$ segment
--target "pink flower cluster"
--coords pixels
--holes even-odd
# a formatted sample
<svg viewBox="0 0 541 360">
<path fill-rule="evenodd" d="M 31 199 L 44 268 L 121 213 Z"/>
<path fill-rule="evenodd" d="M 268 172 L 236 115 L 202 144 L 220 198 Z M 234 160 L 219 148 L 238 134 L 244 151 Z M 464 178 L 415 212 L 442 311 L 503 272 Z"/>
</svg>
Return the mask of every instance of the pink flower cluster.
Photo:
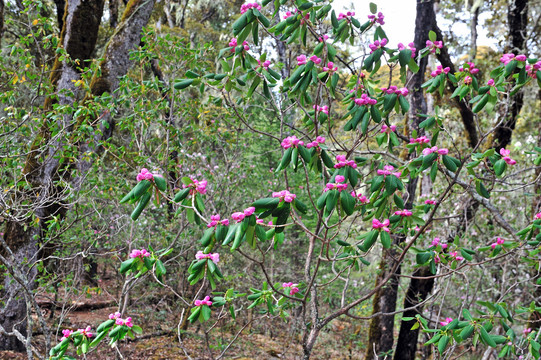
<svg viewBox="0 0 541 360">
<path fill-rule="evenodd" d="M 426 199 L 424 203 L 430 205 L 435 205 L 436 203 L 436 201 L 431 199 Z"/>
<path fill-rule="evenodd" d="M 377 16 L 375 15 L 368 15 L 368 19 L 373 23 L 380 23 L 378 24 L 383 25 L 385 24 L 384 19 L 384 14 L 383 16 L 382 12 L 378 12 Z"/>
<path fill-rule="evenodd" d="M 129 255 L 130 258 L 139 258 L 143 259 L 145 257 L 149 257 L 150 255 L 150 253 L 145 249 L 137 250 L 139 249 L 133 249 Z"/>
<path fill-rule="evenodd" d="M 244 220 L 244 218 L 252 215 L 255 211 L 255 207 L 248 207 L 250 208 L 246 208 L 243 212 L 236 212 L 231 215 L 231 217 L 232 219 L 237 221 L 237 223 L 238 223 Z"/>
<path fill-rule="evenodd" d="M 92 327 L 88 326 L 84 329 L 80 329 L 76 330 L 79 331 L 82 335 L 87 337 L 89 338 L 93 336 L 93 334 L 91 332 L 91 328 Z"/>
<path fill-rule="evenodd" d="M 473 79 L 472 78 L 472 77 L 468 75 L 464 77 L 463 81 L 465 85 L 469 85 L 471 84 Z"/>
<path fill-rule="evenodd" d="M 447 317 L 445 320 L 440 322 L 441 325 L 444 326 L 449 325 L 453 320 L 453 318 Z"/>
<path fill-rule="evenodd" d="M 125 325 L 129 328 L 133 327 L 132 320 L 132 318 L 130 317 L 123 319 L 121 318 L 121 314 L 118 312 L 117 312 L 109 315 L 109 319 L 114 320 L 116 325 Z"/>
<path fill-rule="evenodd" d="M 285 15 L 283 17 L 284 20 L 300 12 L 298 9 L 296 9 L 292 12 L 293 11 L 286 11 Z M 306 14 L 301 20 L 301 25 L 305 23 L 305 20 L 309 19 L 309 14 Z"/>
<path fill-rule="evenodd" d="M 325 188 L 324 191 L 325 192 L 329 190 L 336 189 L 340 192 L 347 189 L 348 184 L 343 182 L 345 182 L 345 177 L 340 175 L 337 175 L 335 178 L 336 183 L 327 183 Z"/>
<path fill-rule="evenodd" d="M 492 78 L 488 80 L 487 83 L 488 86 L 494 86 L 495 84 L 494 78 L 493 80 Z"/>
<path fill-rule="evenodd" d="M 386 219 L 382 222 L 377 219 L 374 218 L 372 221 L 372 227 L 377 230 L 380 229 L 384 231 L 389 233 L 390 231 L 391 230 L 387 227 L 390 225 L 390 220 L 388 219 Z"/>
<path fill-rule="evenodd" d="M 313 107 L 316 111 L 317 112 L 324 112 L 322 113 L 328 114 L 328 106 L 324 105 L 326 106 L 313 105 Z"/>
<path fill-rule="evenodd" d="M 529 77 L 536 78 L 536 75 L 537 71 L 541 70 L 541 60 L 532 65 L 528 64 L 525 67 L 526 70 Z"/>
<path fill-rule="evenodd" d="M 374 41 L 374 43 L 368 45 L 371 50 L 371 54 L 372 53 L 379 48 L 381 48 L 385 46 L 388 42 L 389 41 L 385 38 L 382 38 L 384 39 Z"/>
<path fill-rule="evenodd" d="M 427 40 L 426 43 L 426 47 L 429 48 L 431 53 L 436 53 L 436 49 L 441 49 L 443 46 L 443 42 L 441 41 L 435 41 L 433 42 L 429 40 Z"/>
<path fill-rule="evenodd" d="M 449 73 L 450 69 L 450 67 L 445 67 L 444 69 L 442 65 L 438 65 L 435 70 L 431 72 L 431 77 L 436 77 L 442 73 L 446 74 Z"/>
<path fill-rule="evenodd" d="M 321 59 L 315 55 L 313 55 L 309 58 L 308 59 L 306 55 L 301 55 L 297 57 L 297 63 L 299 66 L 302 65 L 306 64 L 308 60 L 309 60 L 313 62 L 318 65 L 322 62 L 322 59 Z"/>
<path fill-rule="evenodd" d="M 356 194 L 355 191 L 352 191 L 350 194 L 359 201 L 363 204 L 365 204 L 369 203 L 369 199 L 365 196 L 361 194 Z"/>
<path fill-rule="evenodd" d="M 338 169 L 344 167 L 349 166 L 353 168 L 353 169 L 357 168 L 357 165 L 354 160 L 346 160 L 346 156 L 344 155 L 338 155 L 337 154 L 336 159 L 338 163 L 334 165 L 334 168 Z"/>
<path fill-rule="evenodd" d="M 195 256 L 197 260 L 208 259 L 209 259 L 216 264 L 218 263 L 220 258 L 219 253 L 216 253 L 204 254 L 203 251 L 198 251 Z"/>
<path fill-rule="evenodd" d="M 212 301 L 210 301 L 210 296 L 204 296 L 206 297 L 202 300 L 195 300 L 195 303 L 194 301 L 195 306 L 200 306 L 205 305 L 210 306 L 212 305 Z"/>
<path fill-rule="evenodd" d="M 461 261 L 465 259 L 461 256 L 459 256 L 457 251 L 453 251 L 448 254 L 457 261 Z"/>
<path fill-rule="evenodd" d="M 508 54 L 503 54 L 501 58 L 500 57 L 500 62 L 501 62 L 505 65 L 506 65 L 513 60 L 523 62 L 527 60 L 527 56 L 523 54 L 515 56 L 513 53 L 506 53 Z"/>
<path fill-rule="evenodd" d="M 306 144 L 306 148 L 319 147 L 319 144 L 321 144 L 325 143 L 326 140 L 325 137 L 321 136 L 318 136 L 315 141 L 309 142 L 311 143 Z"/>
<path fill-rule="evenodd" d="M 208 182 L 205 180 L 199 181 L 193 178 L 191 178 L 193 182 L 192 184 L 188 185 L 183 184 L 183 188 L 191 188 L 190 192 L 188 192 L 192 195 L 199 193 L 204 195 L 207 191 L 206 187 Z"/>
<path fill-rule="evenodd" d="M 335 67 L 333 62 L 328 62 L 328 64 L 322 68 L 324 72 L 329 72 L 331 73 L 337 71 L 338 68 L 336 66 Z"/>
<path fill-rule="evenodd" d="M 385 165 L 383 169 L 378 169 L 377 172 L 378 175 L 383 175 L 385 178 L 387 175 L 391 175 L 391 174 L 399 178 L 401 176 L 401 172 L 395 172 L 393 173 L 394 168 L 395 170 L 394 166 L 390 165 Z"/>
<path fill-rule="evenodd" d="M 262 219 L 256 218 L 256 223 L 260 225 L 265 225 L 265 223 L 264 219 Z M 268 222 L 267 225 L 273 225 L 273 224 L 272 220 Z"/>
<path fill-rule="evenodd" d="M 397 94 L 398 96 L 402 95 L 403 96 L 407 96 L 409 92 L 409 90 L 405 87 L 399 89 L 397 86 L 392 85 L 388 88 L 385 87 L 381 88 L 381 91 L 386 93 L 389 94 Z"/>
<path fill-rule="evenodd" d="M 262 65 L 261 62 L 261 60 L 258 59 L 257 61 L 258 63 L 263 69 L 268 70 L 269 66 L 270 68 L 271 62 L 270 60 L 265 60 Z"/>
<path fill-rule="evenodd" d="M 516 164 L 516 160 L 512 159 L 509 155 L 510 155 L 510 150 L 506 150 L 505 148 L 501 148 L 500 150 L 500 154 L 505 162 L 509 165 L 514 165 Z"/>
<path fill-rule="evenodd" d="M 230 41 L 228 45 L 231 47 L 232 47 L 231 52 L 233 52 L 235 51 L 235 47 L 239 44 L 237 44 L 237 39 L 233 37 Z M 250 48 L 247 41 L 243 41 L 243 46 L 245 51 L 248 51 Z"/>
<path fill-rule="evenodd" d="M 324 35 L 323 36 L 318 38 L 319 42 L 324 42 L 329 39 L 329 36 L 326 34 Z"/>
<path fill-rule="evenodd" d="M 541 219 L 541 212 L 539 213 L 537 213 L 534 217 L 535 220 L 537 220 Z"/>
<path fill-rule="evenodd" d="M 394 215 L 402 216 L 403 217 L 407 217 L 412 216 L 412 212 L 410 210 L 404 209 L 405 210 L 400 210 L 395 212 Z"/>
<path fill-rule="evenodd" d="M 300 145 L 304 145 L 304 142 L 293 135 L 293 136 L 286 137 L 281 143 L 281 146 L 285 149 L 287 149 L 291 147 L 297 147 Z"/>
<path fill-rule="evenodd" d="M 350 17 L 355 16 L 355 12 L 352 12 L 348 11 L 348 12 L 345 13 L 347 14 L 341 13 L 339 13 L 338 18 L 338 20 L 347 19 Z"/>
<path fill-rule="evenodd" d="M 373 105 L 377 104 L 377 100 L 369 97 L 367 94 L 362 94 L 360 98 L 357 98 L 354 100 L 355 104 L 360 106 L 365 105 Z"/>
<path fill-rule="evenodd" d="M 439 237 L 435 237 L 433 241 L 432 242 L 432 246 L 433 246 L 437 247 L 435 246 L 441 245 L 442 250 L 443 249 L 445 249 L 449 246 L 448 245 L 444 243 L 440 243 L 440 239 Z"/>
<path fill-rule="evenodd" d="M 69 338 L 74 331 L 73 330 L 65 329 L 63 330 L 62 331 L 63 337 L 59 340 L 62 341 L 66 339 Z"/>
<path fill-rule="evenodd" d="M 252 8 L 254 8 L 258 10 L 260 10 L 262 9 L 261 5 L 256 2 L 252 3 L 248 3 L 241 5 L 240 12 L 242 14 L 243 14 L 247 11 Z"/>
<path fill-rule="evenodd" d="M 290 294 L 291 296 L 299 292 L 298 285 L 291 282 L 287 282 L 289 283 L 283 283 L 282 286 L 284 288 L 290 288 Z"/>
<path fill-rule="evenodd" d="M 437 153 L 440 155 L 447 155 L 449 152 L 449 150 L 445 148 L 440 148 L 439 150 L 437 146 L 432 146 L 434 147 L 425 148 L 422 152 L 423 155 L 426 156 L 432 153 Z"/>
<path fill-rule="evenodd" d="M 396 125 L 387 126 L 386 124 L 383 124 L 380 132 L 382 133 L 386 133 L 395 132 L 396 130 Z"/>
<path fill-rule="evenodd" d="M 226 226 L 230 225 L 229 224 L 229 220 L 227 219 L 220 220 L 220 215 L 218 214 L 214 215 L 211 215 L 210 220 L 211 218 L 211 222 L 207 224 L 207 226 L 208 228 L 215 227 L 220 224 Z"/>
<path fill-rule="evenodd" d="M 473 74 L 477 74 L 479 71 L 479 69 L 474 66 L 476 65 L 472 62 L 468 62 L 466 63 L 470 66 L 469 67 L 465 67 L 461 66 L 459 69 L 460 72 L 468 72 L 473 75 Z"/>
<path fill-rule="evenodd" d="M 154 175 L 147 170 L 146 168 L 142 168 L 140 172 L 137 176 L 136 179 L 138 182 L 144 180 L 146 180 L 153 181 Z"/>
<path fill-rule="evenodd" d="M 496 241 L 497 242 L 492 243 L 491 246 L 492 249 L 495 249 L 497 245 L 501 245 L 504 244 L 505 240 L 498 237 Z"/>
<path fill-rule="evenodd" d="M 292 193 L 291 193 L 287 190 L 283 190 L 279 192 L 273 192 L 272 195 L 273 198 L 279 198 L 281 203 L 283 201 L 290 203 L 296 198 L 296 195 Z"/>
<path fill-rule="evenodd" d="M 412 42 L 408 44 L 409 49 L 412 51 L 411 57 L 414 58 L 416 54 L 416 51 L 415 44 Z M 398 45 L 398 49 L 401 50 L 405 50 L 406 48 L 404 44 L 400 43 Z"/>
<path fill-rule="evenodd" d="M 429 140 L 426 136 L 422 136 L 418 138 L 411 138 L 410 140 L 410 144 L 416 144 L 414 143 L 421 144 L 425 144 L 430 143 L 430 138 Z"/>
</svg>

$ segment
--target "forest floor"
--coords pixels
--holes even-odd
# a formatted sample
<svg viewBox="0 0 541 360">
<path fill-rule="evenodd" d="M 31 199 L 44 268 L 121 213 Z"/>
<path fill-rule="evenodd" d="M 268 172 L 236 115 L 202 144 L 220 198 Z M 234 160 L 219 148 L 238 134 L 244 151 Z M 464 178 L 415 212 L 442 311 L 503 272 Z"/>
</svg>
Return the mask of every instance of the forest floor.
<svg viewBox="0 0 541 360">
<path fill-rule="evenodd" d="M 238 319 L 234 323 L 230 318 L 220 321 L 206 339 L 204 330 L 210 324 L 205 324 L 205 328 L 197 323 L 190 325 L 184 335 L 181 343 L 178 337 L 177 327 L 180 314 L 175 309 L 174 302 L 156 298 L 143 300 L 145 294 L 133 299 L 129 314 L 133 319 L 133 323 L 143 327 L 143 334 L 118 344 L 118 349 L 124 359 L 143 360 L 217 359 L 228 346 L 221 359 L 236 359 L 240 360 L 257 359 L 302 359 L 301 333 L 295 331 L 294 320 L 286 323 L 281 318 L 256 320 L 244 327 L 249 319 Z M 90 288 L 84 295 L 69 296 L 69 301 L 63 300 L 64 309 L 56 308 L 51 318 L 57 321 L 56 325 L 51 322 L 51 328 L 58 331 L 58 338 L 62 337 L 60 330 L 66 328 L 75 330 L 89 325 L 94 329 L 112 313 L 117 312 L 117 306 L 113 295 Z M 312 353 L 312 359 L 333 359 L 356 360 L 363 358 L 363 352 L 359 345 L 367 336 L 365 328 L 346 320 L 335 320 L 321 334 Z M 86 360 L 121 359 L 116 350 L 108 346 L 105 339 L 97 348 L 86 355 Z M 45 316 L 50 317 L 54 294 L 43 293 L 38 296 L 38 301 L 45 309 Z M 0 351 L 0 360 L 27 360 L 26 354 Z M 44 342 L 43 336 L 36 335 L 37 344 Z M 71 349 L 67 354 L 83 359 Z M 111 288 L 107 286 L 100 286 L 101 290 Z M 238 333 L 237 339 L 231 344 L 230 343 Z M 58 326 L 60 319 L 62 324 Z"/>
</svg>

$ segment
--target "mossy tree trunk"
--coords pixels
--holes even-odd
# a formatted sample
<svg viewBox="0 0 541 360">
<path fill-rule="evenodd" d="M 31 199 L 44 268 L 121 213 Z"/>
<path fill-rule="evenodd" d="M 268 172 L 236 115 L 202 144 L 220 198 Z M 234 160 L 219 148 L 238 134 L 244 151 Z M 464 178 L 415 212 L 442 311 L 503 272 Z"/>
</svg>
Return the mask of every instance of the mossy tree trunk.
<svg viewBox="0 0 541 360">
<path fill-rule="evenodd" d="M 11 258 L 17 262 L 7 264 L 26 276 L 22 284 L 12 281 L 12 271 L 5 279 L 5 297 L 7 305 L 0 313 L 0 330 L 12 335 L 16 332 L 29 339 L 31 335 L 27 330 L 32 328 L 32 319 L 27 315 L 34 285 L 36 274 L 35 266 L 28 267 L 38 260 L 38 243 L 45 240 L 46 231 L 45 222 L 53 216 L 62 218 L 68 209 L 67 197 L 72 195 L 65 189 L 56 185 L 60 179 L 70 183 L 75 190 L 79 189 L 82 181 L 92 166 L 91 162 L 78 158 L 74 166 L 63 166 L 64 160 L 61 150 L 64 145 L 70 145 L 73 132 L 77 130 L 82 119 L 74 119 L 68 114 L 53 123 L 46 116 L 40 133 L 34 142 L 23 171 L 24 176 L 31 190 L 25 193 L 26 200 L 34 204 L 29 217 L 8 219 L 5 229 L 5 239 L 1 253 L 12 254 Z M 93 96 L 99 96 L 106 92 L 111 93 L 119 86 L 119 78 L 126 74 L 130 66 L 129 53 L 140 44 L 142 26 L 147 25 L 155 0 L 131 0 L 127 5 L 120 24 L 108 44 L 101 65 L 101 75 L 94 78 L 91 84 L 91 96 L 87 96 L 85 101 L 91 101 Z M 71 59 L 88 60 L 93 53 L 103 12 L 104 0 L 66 0 L 61 39 L 62 46 Z M 77 68 L 57 58 L 53 66 L 50 79 L 56 90 L 56 94 L 47 99 L 44 106 L 45 111 L 52 111 L 54 102 L 63 105 L 72 104 L 80 95 L 74 85 L 74 81 L 80 78 Z M 0 350 L 22 350 L 30 344 L 23 344 L 14 336 L 0 336 Z M 107 125 L 103 125 L 95 139 L 96 143 L 108 139 L 112 134 L 113 127 L 111 117 L 105 116 Z M 79 155 L 89 151 L 99 151 L 99 147 L 91 149 L 86 145 L 79 145 Z M 62 129 L 64 135 L 53 137 L 49 129 L 55 127 Z M 33 311 L 40 312 L 37 306 Z"/>
</svg>

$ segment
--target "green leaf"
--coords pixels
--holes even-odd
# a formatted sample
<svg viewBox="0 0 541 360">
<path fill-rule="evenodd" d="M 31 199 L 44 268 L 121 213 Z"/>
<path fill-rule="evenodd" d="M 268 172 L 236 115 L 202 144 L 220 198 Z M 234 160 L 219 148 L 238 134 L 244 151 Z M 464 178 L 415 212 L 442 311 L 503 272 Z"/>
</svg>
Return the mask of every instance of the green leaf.
<svg viewBox="0 0 541 360">
<path fill-rule="evenodd" d="M 190 188 L 186 188 L 181 190 L 175 195 L 174 200 L 174 202 L 179 202 L 185 199 L 188 195 L 190 191 Z"/>
<path fill-rule="evenodd" d="M 485 94 L 476 104 L 473 108 L 472 111 L 475 113 L 477 113 L 483 109 L 487 103 L 489 99 L 489 95 L 487 94 Z"/>
<path fill-rule="evenodd" d="M 351 215 L 354 211 L 356 201 L 355 200 L 347 191 L 343 191 L 341 192 L 340 193 L 340 197 L 342 208 L 345 212 L 347 215 Z"/>
<path fill-rule="evenodd" d="M 483 197 L 488 198 L 486 199 L 490 198 L 490 194 L 486 188 L 480 180 L 476 180 L 476 189 L 477 193 Z"/>
<path fill-rule="evenodd" d="M 254 202 L 253 202 L 252 206 L 256 208 L 256 210 L 261 209 L 274 209 L 278 206 L 280 201 L 279 198 L 261 198 L 263 199 L 259 199 Z"/>
<path fill-rule="evenodd" d="M 332 211 L 336 206 L 338 201 L 339 194 L 338 190 L 334 189 L 332 190 L 327 191 L 328 194 L 326 198 L 326 208 L 328 212 Z"/>
<path fill-rule="evenodd" d="M 444 354 L 443 353 L 448 344 L 449 340 L 449 336 L 445 335 L 444 335 L 439 339 L 438 344 L 438 350 L 440 354 Z"/>
<path fill-rule="evenodd" d="M 195 79 L 183 79 L 174 83 L 174 88 L 178 90 L 181 90 L 186 88 L 192 84 L 193 83 Z"/>
<path fill-rule="evenodd" d="M 409 49 L 404 49 L 399 52 L 399 62 L 401 67 L 408 65 L 411 59 L 412 51 Z"/>
<path fill-rule="evenodd" d="M 162 261 L 161 260 L 157 260 L 156 263 L 156 274 L 158 278 L 161 276 L 166 274 L 166 269 Z"/>
<path fill-rule="evenodd" d="M 505 170 L 506 168 L 506 163 L 503 159 L 499 159 L 494 165 L 494 171 L 496 175 L 497 176 L 501 176 Z"/>
<path fill-rule="evenodd" d="M 474 326 L 473 325 L 469 325 L 465 327 L 464 327 L 460 333 L 460 338 L 461 336 L 462 340 L 465 340 L 471 336 L 474 330 Z"/>
<path fill-rule="evenodd" d="M 137 206 L 134 210 L 131 215 L 132 220 L 136 221 L 148 203 L 151 197 L 151 194 L 147 192 L 141 198 Z"/>
<path fill-rule="evenodd" d="M 300 213 L 305 214 L 307 213 L 308 209 L 307 205 L 305 204 L 297 198 L 296 198 L 293 203 L 294 206 Z"/>
<path fill-rule="evenodd" d="M 385 231 L 381 231 L 380 234 L 380 239 L 384 248 L 388 250 L 391 246 L 391 240 L 390 235 L 389 233 Z"/>
<path fill-rule="evenodd" d="M 429 40 L 433 42 L 437 40 L 437 36 L 435 32 L 431 30 L 430 32 L 429 30 Z"/>
<path fill-rule="evenodd" d="M 158 175 L 154 175 L 154 183 L 155 183 L 158 190 L 163 191 L 161 192 L 166 191 L 167 187 L 167 183 L 164 177 Z"/>
<path fill-rule="evenodd" d="M 372 14 L 376 14 L 377 12 L 377 5 L 371 2 L 370 1 L 369 6 L 370 11 Z"/>
<path fill-rule="evenodd" d="M 482 339 L 488 346 L 492 347 L 496 347 L 497 345 L 493 339 L 488 333 L 486 329 L 482 326 L 478 329 L 480 329 L 480 335 Z"/>
<path fill-rule="evenodd" d="M 379 234 L 380 233 L 376 230 L 371 230 L 373 231 L 369 232 L 364 241 L 359 247 L 363 252 L 367 252 L 373 245 L 377 239 Z"/>
<path fill-rule="evenodd" d="M 456 164 L 451 158 L 451 157 L 447 155 L 443 155 L 442 158 L 443 163 L 448 170 L 452 172 L 456 172 L 457 168 L 458 168 Z"/>
</svg>

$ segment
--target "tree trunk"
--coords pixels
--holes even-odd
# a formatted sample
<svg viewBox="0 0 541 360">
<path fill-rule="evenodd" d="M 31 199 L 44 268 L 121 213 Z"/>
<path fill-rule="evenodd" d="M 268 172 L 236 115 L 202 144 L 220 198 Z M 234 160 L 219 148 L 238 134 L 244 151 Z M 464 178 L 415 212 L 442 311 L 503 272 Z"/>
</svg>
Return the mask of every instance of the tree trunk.
<svg viewBox="0 0 541 360">
<path fill-rule="evenodd" d="M 63 216 L 68 209 L 63 200 L 67 195 L 53 185 L 56 180 L 62 178 L 71 182 L 76 190 L 80 188 L 81 183 L 91 166 L 91 162 L 78 159 L 76 166 L 78 177 L 72 178 L 73 167 L 69 167 L 59 172 L 60 159 L 59 150 L 80 123 L 79 118 L 75 125 L 66 126 L 72 123 L 72 119 L 65 117 L 62 121 L 67 134 L 61 139 L 49 144 L 43 154 L 36 150 L 45 145 L 50 137 L 47 124 L 43 125 L 43 130 L 35 141 L 31 154 L 27 159 L 23 172 L 32 187 L 32 191 L 28 194 L 32 202 L 36 204 L 34 214 L 39 220 L 38 226 L 34 228 L 30 222 L 33 218 L 28 218 L 23 221 L 8 220 L 5 233 L 6 244 L 17 258 L 35 261 L 38 240 L 44 236 L 45 229 L 40 226 L 53 215 Z M 154 0 L 131 0 L 127 5 L 118 29 L 107 45 L 102 63 L 100 76 L 95 76 L 91 83 L 92 96 L 98 96 L 106 92 L 112 93 L 118 86 L 120 77 L 126 74 L 131 64 L 129 54 L 140 42 L 142 27 L 147 24 L 154 5 Z M 66 7 L 65 21 L 61 36 L 61 43 L 72 59 L 88 60 L 93 52 L 103 10 L 104 0 L 87 1 L 77 0 L 68 0 Z M 0 324 L 8 333 L 16 325 L 16 329 L 25 334 L 23 323 L 32 321 L 26 317 L 26 304 L 24 299 L 14 297 L 21 291 L 17 283 L 10 281 L 10 277 L 5 278 L 5 293 L 11 296 L 6 307 L 0 315 Z M 51 76 L 51 81 L 57 88 L 59 103 L 69 103 L 73 101 L 72 97 L 65 95 L 63 89 L 71 90 L 76 94 L 72 81 L 80 78 L 76 69 L 56 59 Z M 0 350 L 21 350 L 22 344 L 13 338 L 3 337 L 0 340 Z M 109 138 L 112 134 L 113 124 L 109 116 L 105 116 L 106 124 L 101 126 L 97 141 Z M 27 275 L 27 285 L 33 287 L 35 273 L 31 273 Z M 45 110 L 51 110 L 55 98 L 46 99 Z M 100 149 L 89 149 L 86 144 L 79 147 L 80 154 Z M 23 273 L 27 273 L 25 263 L 11 264 L 20 266 Z M 86 101 L 92 100 L 88 96 Z"/>
<path fill-rule="evenodd" d="M 476 58 L 477 50 L 477 38 L 478 36 L 477 31 L 479 15 L 481 7 L 483 3 L 483 0 L 478 0 L 473 3 L 471 10 L 472 16 L 470 25 L 471 41 L 471 47 L 470 51 L 472 62 Z"/>
<path fill-rule="evenodd" d="M 110 28 L 115 29 L 118 24 L 118 18 L 119 4 L 119 0 L 109 0 L 109 14 L 110 18 L 109 23 Z"/>
<path fill-rule="evenodd" d="M 3 35 L 4 17 L 4 0 L 0 0 L 0 46 L 1 44 Z"/>
<path fill-rule="evenodd" d="M 518 54 L 526 52 L 526 29 L 528 18 L 528 0 L 511 0 L 508 9 L 509 42 L 507 47 L 506 52 L 512 52 Z M 515 127 L 517 118 L 522 108 L 524 94 L 521 89 L 515 95 L 510 97 L 508 112 L 503 114 L 505 119 L 501 125 L 496 128 L 494 133 L 495 143 L 495 147 L 497 151 L 508 146 L 511 141 L 512 132 Z"/>
</svg>

